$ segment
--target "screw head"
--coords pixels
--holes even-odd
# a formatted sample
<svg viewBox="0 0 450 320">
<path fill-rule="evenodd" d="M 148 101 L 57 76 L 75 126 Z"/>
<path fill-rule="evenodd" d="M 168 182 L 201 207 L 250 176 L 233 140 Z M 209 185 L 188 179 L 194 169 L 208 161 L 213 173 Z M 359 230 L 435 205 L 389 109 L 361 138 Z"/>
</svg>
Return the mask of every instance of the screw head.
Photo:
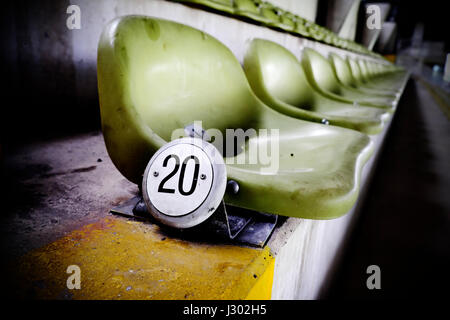
<svg viewBox="0 0 450 320">
<path fill-rule="evenodd" d="M 239 184 L 235 181 L 233 180 L 229 180 L 227 183 L 227 188 L 226 186 L 227 191 L 234 195 L 238 193 L 239 191 Z"/>
<path fill-rule="evenodd" d="M 327 125 L 329 125 L 329 121 L 328 120 L 324 118 L 324 119 L 321 120 L 321 123 Z"/>
<path fill-rule="evenodd" d="M 153 171 L 153 176 L 156 177 L 160 176 L 159 175 L 159 173 L 155 171 L 154 173 Z"/>
<path fill-rule="evenodd" d="M 206 175 L 205 174 L 201 174 L 200 177 L 201 180 L 205 180 L 206 179 Z"/>
</svg>

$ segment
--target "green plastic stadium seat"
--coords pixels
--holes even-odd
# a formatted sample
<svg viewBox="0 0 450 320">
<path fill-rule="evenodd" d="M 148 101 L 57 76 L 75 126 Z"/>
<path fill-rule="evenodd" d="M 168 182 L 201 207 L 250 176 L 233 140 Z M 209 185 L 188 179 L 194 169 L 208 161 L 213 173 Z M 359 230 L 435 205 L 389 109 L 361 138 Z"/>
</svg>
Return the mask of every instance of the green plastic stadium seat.
<svg viewBox="0 0 450 320">
<path fill-rule="evenodd" d="M 307 20 L 298 16 L 294 16 L 295 27 L 294 32 L 304 37 L 310 37 L 311 35 L 308 31 L 308 30 L 307 26 L 308 22 Z"/>
<path fill-rule="evenodd" d="M 260 5 L 260 15 L 265 18 L 267 22 L 266 24 L 269 26 L 279 28 L 281 24 L 281 19 L 279 15 L 278 16 L 278 11 L 275 6 L 268 2 L 262 2 Z"/>
<path fill-rule="evenodd" d="M 242 16 L 264 23 L 269 21 L 260 15 L 260 2 L 253 0 L 234 0 L 235 15 L 236 14 Z"/>
<path fill-rule="evenodd" d="M 396 96 L 396 91 L 388 90 L 378 90 L 374 88 L 365 87 L 360 85 L 355 79 L 347 62 L 336 54 L 331 53 L 329 58 L 336 76 L 342 86 L 343 86 L 349 90 L 358 90 L 369 95 L 383 95 L 388 97 L 390 96 L 393 100 Z M 374 77 L 376 75 L 372 75 L 370 78 Z"/>
<path fill-rule="evenodd" d="M 294 15 L 288 12 L 281 9 L 277 9 L 280 14 L 280 28 L 286 31 L 290 32 L 294 32 L 296 28 L 295 18 Z"/>
<path fill-rule="evenodd" d="M 270 41 L 261 39 L 254 39 L 249 46 L 244 59 L 244 68 L 252 89 L 265 104 L 280 112 L 295 118 L 318 122 L 322 122 L 325 118 L 330 124 L 355 129 L 372 135 L 381 131 L 384 119 L 390 115 L 382 109 L 370 107 L 354 106 L 352 104 L 339 102 L 326 97 L 311 87 L 307 80 L 303 69 L 300 63 L 292 53 L 280 45 Z"/>
<path fill-rule="evenodd" d="M 362 105 L 387 109 L 392 111 L 396 104 L 396 98 L 392 98 L 383 96 L 369 95 L 363 92 L 352 89 L 349 89 L 341 85 L 336 77 L 330 62 L 320 54 L 314 50 L 309 48 L 304 48 L 301 61 L 308 79 L 313 87 L 324 95 L 335 100 L 348 103 L 355 103 Z"/>
<path fill-rule="evenodd" d="M 175 22 L 143 16 L 125 16 L 111 21 L 104 29 L 98 47 L 98 80 L 102 127 L 106 146 L 111 159 L 120 172 L 131 181 L 139 184 L 148 161 L 157 150 L 172 139 L 172 132 L 200 120 L 205 130 L 215 128 L 223 132 L 227 129 L 254 129 L 258 132 L 241 145 L 242 151 L 225 159 L 236 160 L 248 156 L 249 147 L 279 142 L 279 166 L 277 172 L 269 173 L 259 170 L 267 165 L 261 162 L 254 164 L 227 164 L 227 177 L 239 182 L 240 188 L 237 194 L 225 194 L 225 201 L 230 204 L 249 209 L 288 216 L 318 219 L 328 219 L 340 216 L 349 211 L 357 198 L 361 169 L 372 152 L 372 142 L 368 136 L 353 130 L 295 119 L 274 111 L 258 99 L 251 89 L 241 66 L 231 51 L 216 39 L 201 31 Z M 259 129 L 279 129 L 279 139 L 260 133 Z"/>
<path fill-rule="evenodd" d="M 326 36 L 322 29 L 317 25 L 313 23 L 309 23 L 311 24 L 308 24 L 307 29 L 310 34 L 312 38 L 318 41 L 322 41 L 325 37 Z"/>
<path fill-rule="evenodd" d="M 367 85 L 380 88 L 380 91 L 388 92 L 386 91 L 394 92 L 398 94 L 402 88 L 406 73 L 404 72 L 399 72 L 392 69 L 392 66 L 388 65 L 384 65 L 378 64 L 374 65 L 367 61 L 362 60 L 358 60 L 358 65 L 360 68 L 363 79 Z"/>
<path fill-rule="evenodd" d="M 358 88 L 368 88 L 372 90 L 384 91 L 393 92 L 397 93 L 401 89 L 405 75 L 405 72 L 393 72 L 387 75 L 381 75 L 374 79 L 369 79 L 362 71 L 359 63 L 351 58 L 347 58 L 347 62 L 349 66 L 353 76 L 357 84 Z"/>
<path fill-rule="evenodd" d="M 295 23 L 288 18 L 289 17 L 282 18 L 280 9 L 276 8 L 272 4 L 258 0 L 234 0 L 234 12 L 236 15 L 245 17 L 253 20 L 263 24 L 270 27 L 274 27 L 288 31 L 294 31 L 295 27 Z"/>
</svg>

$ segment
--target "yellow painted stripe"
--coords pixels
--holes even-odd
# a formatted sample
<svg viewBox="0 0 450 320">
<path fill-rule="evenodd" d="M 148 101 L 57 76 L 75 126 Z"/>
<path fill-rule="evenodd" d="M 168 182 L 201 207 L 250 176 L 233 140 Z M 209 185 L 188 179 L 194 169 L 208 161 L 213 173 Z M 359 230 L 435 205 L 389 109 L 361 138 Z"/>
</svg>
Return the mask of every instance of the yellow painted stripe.
<svg viewBox="0 0 450 320">
<path fill-rule="evenodd" d="M 119 217 L 108 217 L 78 230 L 42 248 L 30 252 L 13 265 L 9 274 L 14 277 L 15 296 L 25 298 L 54 299 L 62 298 L 81 299 L 245 299 L 270 299 L 270 291 L 273 274 L 273 259 L 268 248 L 261 249 L 249 248 L 231 245 L 193 242 L 171 237 L 166 234 L 156 225 L 133 221 Z M 65 272 L 70 265 L 78 265 L 81 271 L 81 289 L 67 289 L 67 280 L 70 275 Z"/>
<path fill-rule="evenodd" d="M 245 300 L 270 300 L 272 291 L 274 272 L 275 260 L 271 255 L 269 264 L 259 280 L 253 287 L 250 291 Z"/>
</svg>

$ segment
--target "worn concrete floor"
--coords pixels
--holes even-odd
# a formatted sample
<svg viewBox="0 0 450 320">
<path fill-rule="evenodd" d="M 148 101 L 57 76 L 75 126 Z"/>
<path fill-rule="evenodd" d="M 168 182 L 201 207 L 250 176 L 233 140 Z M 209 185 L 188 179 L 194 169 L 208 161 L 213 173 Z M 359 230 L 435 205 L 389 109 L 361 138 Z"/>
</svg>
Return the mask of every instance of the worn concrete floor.
<svg viewBox="0 0 450 320">
<path fill-rule="evenodd" d="M 442 299 L 448 297 L 447 291 L 450 283 L 450 120 L 445 115 L 443 108 L 450 106 L 440 106 L 431 92 L 419 81 L 410 81 L 403 96 L 383 152 L 380 158 L 365 205 L 338 276 L 329 295 L 330 298 L 347 299 L 415 298 Z M 373 263 L 381 268 L 381 290 L 368 290 L 366 284 L 367 277 L 366 268 Z"/>
<path fill-rule="evenodd" d="M 116 169 L 108 156 L 101 131 L 78 135 L 68 138 L 57 139 L 25 145 L 8 154 L 3 163 L 2 193 L 4 197 L 0 231 L 2 237 L 1 246 L 4 258 L 15 258 L 32 249 L 40 247 L 65 235 L 108 214 L 108 209 L 122 201 L 131 197 L 138 192 L 138 187 L 125 179 Z"/>
</svg>

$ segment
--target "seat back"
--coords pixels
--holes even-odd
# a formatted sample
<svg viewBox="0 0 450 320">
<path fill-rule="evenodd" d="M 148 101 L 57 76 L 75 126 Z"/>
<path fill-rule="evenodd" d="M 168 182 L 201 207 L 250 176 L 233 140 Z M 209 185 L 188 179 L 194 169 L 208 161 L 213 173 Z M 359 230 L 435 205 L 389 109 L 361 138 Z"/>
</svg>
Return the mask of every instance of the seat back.
<svg viewBox="0 0 450 320">
<path fill-rule="evenodd" d="M 198 30 L 173 22 L 142 17 L 132 17 L 113 22 L 114 39 L 113 48 L 115 52 L 115 67 L 120 68 L 123 73 L 122 91 L 127 90 L 135 110 L 153 131 L 165 140 L 169 140 L 172 131 L 196 120 L 202 120 L 205 126 L 219 129 L 245 127 L 256 112 L 248 84 L 239 63 L 229 49 L 212 37 Z M 101 76 L 101 80 L 108 81 Z"/>
<path fill-rule="evenodd" d="M 353 76 L 356 81 L 361 83 L 365 82 L 365 81 L 361 73 L 361 71 L 358 65 L 358 63 L 351 58 L 349 57 L 347 57 L 347 62 L 349 66 Z"/>
<path fill-rule="evenodd" d="M 348 86 L 355 87 L 356 87 L 356 82 L 353 76 L 350 68 L 348 64 L 341 57 L 336 54 L 332 53 L 331 52 L 329 58 L 331 62 L 335 72 L 337 78 L 344 84 Z"/>
<path fill-rule="evenodd" d="M 280 21 L 280 16 L 278 16 L 276 8 L 271 4 L 268 2 L 262 2 L 260 6 L 260 14 L 264 17 L 268 19 L 271 23 L 278 24 Z"/>
<path fill-rule="evenodd" d="M 314 50 L 306 47 L 303 51 L 302 59 L 301 61 L 306 74 L 313 86 L 317 86 L 319 90 L 322 90 L 334 93 L 335 94 L 340 94 L 340 89 L 339 84 L 335 75 L 332 67 L 329 61 L 320 54 Z"/>
<path fill-rule="evenodd" d="M 369 81 L 370 79 L 370 75 L 366 65 L 364 61 L 358 58 L 357 63 L 361 71 L 361 75 L 365 82 Z"/>
<path fill-rule="evenodd" d="M 364 61 L 366 68 L 371 78 L 375 76 L 376 74 L 376 72 L 372 63 L 373 62 L 368 61 Z"/>
<path fill-rule="evenodd" d="M 130 180 L 136 182 L 150 156 L 161 146 L 170 140 L 174 130 L 182 128 L 200 119 L 204 129 L 217 128 L 224 133 L 226 128 L 251 128 L 254 120 L 259 117 L 261 104 L 251 90 L 240 64 L 230 50 L 214 38 L 196 29 L 170 21 L 141 16 L 128 16 L 111 21 L 102 34 L 98 49 L 98 80 L 102 125 L 106 145 L 113 161 L 120 171 Z M 131 161 L 143 162 L 137 164 Z"/>
<path fill-rule="evenodd" d="M 250 12 L 255 14 L 259 14 L 259 10 L 257 2 L 256 2 L 253 0 L 234 0 L 234 6 L 237 10 L 241 11 Z"/>
<path fill-rule="evenodd" d="M 290 12 L 285 11 L 281 9 L 278 10 L 281 12 L 281 16 L 280 14 L 281 23 L 289 30 L 294 31 L 296 26 L 295 22 L 294 17 Z"/>
<path fill-rule="evenodd" d="M 249 44 L 244 61 L 244 68 L 248 79 L 254 92 L 264 101 L 268 98 L 267 94 L 285 103 L 301 108 L 310 109 L 313 102 L 313 91 L 308 82 L 303 69 L 296 57 L 288 50 L 281 46 L 271 41 L 260 39 L 255 39 Z"/>
</svg>

